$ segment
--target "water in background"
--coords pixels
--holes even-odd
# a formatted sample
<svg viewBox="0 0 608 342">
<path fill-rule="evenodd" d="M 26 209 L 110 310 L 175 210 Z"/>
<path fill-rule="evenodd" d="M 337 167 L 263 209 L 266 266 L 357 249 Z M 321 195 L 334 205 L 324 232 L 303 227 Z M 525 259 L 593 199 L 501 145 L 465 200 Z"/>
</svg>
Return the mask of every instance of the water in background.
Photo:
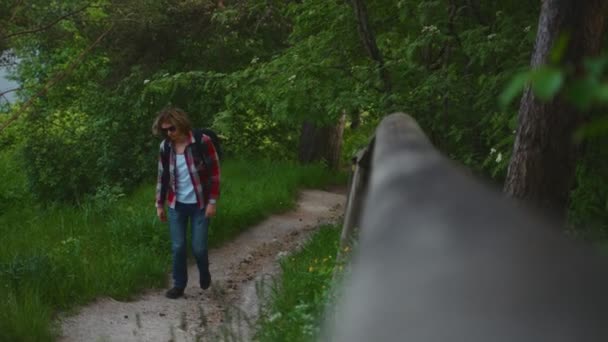
<svg viewBox="0 0 608 342">
<path fill-rule="evenodd" d="M 6 71 L 5 69 L 0 67 L 0 93 L 4 92 L 4 91 L 12 89 L 18 87 L 18 84 L 10 80 L 6 79 Z M 4 97 L 0 97 L 0 103 L 3 103 L 7 101 L 12 102 L 16 99 L 15 93 L 13 92 L 4 95 Z"/>
</svg>

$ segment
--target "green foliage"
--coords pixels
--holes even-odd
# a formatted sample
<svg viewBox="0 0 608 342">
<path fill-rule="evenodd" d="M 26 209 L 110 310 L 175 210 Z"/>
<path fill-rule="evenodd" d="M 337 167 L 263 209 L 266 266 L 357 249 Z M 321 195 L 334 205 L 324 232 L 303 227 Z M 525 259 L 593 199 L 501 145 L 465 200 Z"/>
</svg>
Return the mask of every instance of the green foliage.
<svg viewBox="0 0 608 342">
<path fill-rule="evenodd" d="M 5 341 L 16 341 L 20 340 L 35 341 L 52 341 L 55 335 L 49 327 L 52 323 L 52 310 L 42 302 L 38 293 L 31 291 L 23 291 L 19 294 L 12 292 L 2 292 L 4 302 L 0 303 L 0 340 Z"/>
<path fill-rule="evenodd" d="M 277 162 L 269 160 L 258 160 L 253 163 L 249 160 L 228 161 L 222 168 L 222 207 L 221 214 L 213 220 L 213 225 L 222 229 L 210 229 L 210 241 L 220 242 L 228 240 L 245 227 L 260 220 L 273 212 L 282 211 L 292 208 L 297 189 L 301 187 L 312 188 L 320 188 L 330 185 L 343 184 L 347 181 L 345 175 L 330 173 L 321 165 L 308 165 L 302 166 L 289 162 Z"/>
<path fill-rule="evenodd" d="M 608 133 L 608 118 L 603 107 L 608 101 L 607 93 L 608 86 L 605 81 L 605 73 L 608 62 L 608 56 L 604 55 L 588 58 L 584 61 L 582 70 L 573 70 L 568 66 L 559 64 L 568 42 L 563 36 L 553 49 L 550 60 L 551 64 L 518 74 L 511 81 L 500 96 L 503 107 L 516 97 L 524 87 L 529 85 L 536 96 L 542 101 L 550 101 L 558 97 L 566 104 L 584 112 L 586 116 L 585 123 L 579 126 L 572 138 L 574 143 L 581 144 L 582 157 L 578 164 L 576 176 L 576 184 L 571 194 L 568 220 L 573 234 L 591 240 L 606 240 L 608 217 L 607 197 L 608 190 L 605 186 L 608 164 L 603 162 L 608 156 L 604 150 Z"/>
<path fill-rule="evenodd" d="M 580 110 L 585 111 L 591 110 L 594 106 L 603 105 L 608 102 L 608 86 L 603 80 L 606 67 L 608 63 L 608 56 L 604 55 L 597 57 L 588 57 L 584 62 L 584 72 L 572 70 L 566 66 L 544 65 L 532 70 L 522 72 L 513 77 L 500 96 L 500 102 L 502 106 L 506 106 L 518 96 L 526 86 L 530 86 L 535 95 L 542 101 L 549 101 L 553 99 L 561 92 L 566 100 Z M 586 137 L 591 138 L 608 133 L 605 115 L 595 115 L 590 122 L 580 127 L 575 137 L 579 142 Z M 552 60 L 558 61 L 568 43 L 562 39 L 558 45 L 552 51 Z"/>
<path fill-rule="evenodd" d="M 571 195 L 570 209 L 568 219 L 570 223 L 574 234 L 593 241 L 606 241 L 608 237 L 608 189 L 605 185 L 608 166 L 608 137 L 605 136 L 587 139 L 584 146 L 584 156 L 577 169 L 576 178 L 576 186 Z"/>
<path fill-rule="evenodd" d="M 276 281 L 273 287 L 269 305 L 265 309 L 262 316 L 258 322 L 258 329 L 256 340 L 263 341 L 316 341 L 320 336 L 320 330 L 323 319 L 323 312 L 332 296 L 332 276 L 336 267 L 341 268 L 335 261 L 339 245 L 340 229 L 336 226 L 323 226 L 311 239 L 302 250 L 291 256 L 286 257 L 281 260 L 282 275 Z"/>
<path fill-rule="evenodd" d="M 49 340 L 54 334 L 51 321 L 57 310 L 67 310 L 99 296 L 109 296 L 119 299 L 126 299 L 141 289 L 164 286 L 170 262 L 170 239 L 168 229 L 156 219 L 153 204 L 154 186 L 149 185 L 140 188 L 129 196 L 123 196 L 121 189 L 114 187 L 100 187 L 95 195 L 86 199 L 79 208 L 63 205 L 41 209 L 19 202 L 18 206 L 3 209 L 0 213 L 0 232 L 3 244 L 0 255 L 0 338 L 9 341 L 34 340 Z M 218 215 L 213 221 L 210 232 L 210 246 L 217 246 L 272 213 L 293 207 L 298 187 L 321 187 L 344 182 L 344 176 L 330 173 L 320 165 L 299 166 L 284 162 L 244 160 L 240 161 L 226 161 L 222 166 L 222 195 Z M 0 172 L 6 166 L 0 163 Z"/>
<path fill-rule="evenodd" d="M 225 101 L 227 83 L 220 71 L 234 70 L 254 57 L 266 59 L 283 41 L 286 31 L 276 29 L 287 25 L 280 13 L 281 1 L 253 1 L 221 11 L 209 3 L 200 1 L 180 2 L 129 0 L 117 6 L 108 1 L 86 2 L 75 0 L 58 4 L 54 2 L 28 8 L 15 4 L 20 19 L 11 30 L 16 31 L 30 29 L 40 22 L 47 23 L 67 13 L 74 13 L 40 33 L 19 35 L 10 41 L 10 46 L 20 62 L 15 76 L 25 89 L 20 94 L 25 98 L 36 94 L 49 84 L 44 97 L 36 98 L 33 111 L 24 116 L 27 123 L 18 133 L 26 138 L 23 148 L 30 189 L 41 201 L 81 201 L 84 197 L 95 194 L 97 187 L 118 185 L 128 192 L 150 175 L 159 146 L 149 133 L 155 112 L 169 103 L 182 106 L 192 115 L 196 125 L 210 126 L 215 122 L 216 113 L 231 113 L 230 122 L 243 124 L 226 126 L 226 133 L 219 132 L 227 141 L 227 151 L 230 155 L 230 143 L 235 142 L 235 152 L 256 155 L 282 157 L 294 155 L 286 149 L 293 147 L 292 136 L 282 139 L 286 127 L 264 118 L 258 103 L 240 109 Z M 103 49 L 94 49 L 84 55 L 83 60 L 76 60 L 111 24 L 114 30 L 98 44 Z M 216 71 L 192 71 L 196 69 L 204 69 Z M 245 132 L 245 140 L 238 135 Z M 43 11 L 49 12 L 36 18 Z M 205 76 L 204 83 L 197 83 Z"/>
<path fill-rule="evenodd" d="M 477 172 L 488 174 L 498 181 L 502 180 L 510 153 L 513 131 L 512 123 L 516 114 L 515 108 L 498 106 L 496 99 L 511 76 L 529 63 L 529 55 L 534 37 L 532 29 L 537 18 L 536 6 L 529 8 L 507 4 L 497 5 L 484 4 L 480 10 L 484 13 L 480 18 L 465 11 L 449 16 L 442 1 L 427 2 L 398 2 L 399 6 L 409 15 L 399 19 L 400 27 L 407 27 L 404 33 L 395 29 L 389 34 L 378 34 L 379 41 L 388 40 L 384 49 L 393 75 L 400 75 L 395 81 L 396 103 L 415 117 L 435 145 L 449 156 L 463 163 Z M 403 44 L 392 43 L 400 36 L 404 37 Z M 496 164 L 498 152 L 502 156 Z"/>
<path fill-rule="evenodd" d="M 413 115 L 436 146 L 447 155 L 499 183 L 505 178 L 517 122 L 517 99 L 527 85 L 544 101 L 560 96 L 590 115 L 574 137 L 585 146 L 570 209 L 570 222 L 584 234 L 604 236 L 606 228 L 606 154 L 603 150 L 608 123 L 603 109 L 608 97 L 605 73 L 608 56 L 587 59 L 582 74 L 561 64 L 569 37 L 561 37 L 547 65 L 530 71 L 529 66 L 541 2 L 514 0 L 496 2 L 383 0 L 366 1 L 371 27 L 393 88 L 385 90 L 377 61 L 372 61 L 357 31 L 357 22 L 349 1 L 308 0 L 304 1 L 263 0 L 231 1 L 221 10 L 214 1 L 124 0 L 30 1 L 0 2 L 0 53 L 9 50 L 21 61 L 13 75 L 21 84 L 20 99 L 32 99 L 32 106 L 16 122 L 0 133 L 0 176 L 8 181 L 0 183 L 0 227 L 4 243 L 0 253 L 0 279 L 9 291 L 6 301 L 0 302 L 0 340 L 49 339 L 48 325 L 54 308 L 86 301 L 100 293 L 124 298 L 137 289 L 137 282 L 160 287 L 167 263 L 167 237 L 149 214 L 151 189 L 133 191 L 154 178 L 159 140 L 152 137 L 149 129 L 156 112 L 168 104 L 178 105 L 190 113 L 195 126 L 211 126 L 223 137 L 226 156 L 266 158 L 263 162 L 233 161 L 224 164 L 222 210 L 211 232 L 214 244 L 227 239 L 271 212 L 291 207 L 296 186 L 319 186 L 344 176 L 329 175 L 319 164 L 299 168 L 287 161 L 295 159 L 301 123 L 332 124 L 344 113 L 360 127 L 345 130 L 342 159 L 346 161 L 360 148 L 366 145 L 378 122 L 388 113 L 397 110 Z M 311 287 L 301 303 L 292 294 L 289 305 L 266 316 L 264 337 L 281 336 L 298 340 L 314 337 L 314 321 L 326 294 L 312 280 L 325 285 L 326 274 L 296 274 L 292 276 Z M 79 203 L 79 212 L 59 204 L 38 212 L 35 205 L 16 212 L 17 204 L 33 202 L 33 197 L 46 204 L 62 201 Z M 46 25 L 69 13 L 73 13 L 44 30 L 4 37 Z M 107 36 L 77 62 L 77 58 L 112 26 Z M 0 123 L 15 112 L 1 114 Z M 287 267 L 302 271 L 303 264 Z M 43 96 L 35 97 L 49 84 Z"/>
<path fill-rule="evenodd" d="M 504 179 L 511 153 L 517 114 L 516 100 L 528 84 L 543 101 L 561 95 L 576 107 L 590 111 L 589 119 L 575 135 L 579 142 L 604 136 L 608 130 L 605 115 L 599 108 L 608 98 L 608 88 L 605 84 L 606 55 L 587 60 L 583 72 L 562 65 L 569 37 L 561 36 L 552 53 L 549 64 L 530 71 L 529 67 L 541 2 L 504 1 L 498 2 L 463 1 L 366 1 L 369 22 L 384 64 L 373 61 L 360 37 L 352 5 L 346 1 L 309 0 L 305 1 L 256 0 L 229 2 L 224 9 L 209 1 L 125 0 L 118 4 L 108 0 L 48 2 L 33 0 L 26 6 L 20 3 L 0 5 L 0 36 L 43 26 L 68 13 L 76 12 L 45 30 L 0 41 L 0 50 L 9 49 L 21 61 L 14 75 L 24 89 L 19 93 L 24 100 L 38 93 L 47 83 L 69 70 L 67 74 L 33 102 L 32 109 L 23 115 L 19 124 L 0 134 L 0 145 L 22 150 L 31 193 L 44 202 L 63 200 L 78 202 L 117 186 L 125 194 L 153 175 L 158 143 L 149 133 L 154 113 L 169 103 L 185 108 L 197 126 L 211 126 L 222 136 L 227 156 L 242 157 L 254 156 L 282 160 L 295 160 L 302 121 L 329 126 L 345 113 L 353 121 L 363 118 L 357 130 L 346 129 L 342 159 L 346 160 L 369 140 L 369 135 L 382 117 L 395 110 L 407 112 L 415 117 L 437 148 L 450 157 L 498 183 Z M 109 35 L 70 69 L 75 59 L 111 26 Z M 386 89 L 380 71 L 390 76 L 391 90 Z"/>
<path fill-rule="evenodd" d="M 41 120 L 37 128 L 32 130 L 29 134 L 23 150 L 24 164 L 33 192 L 42 200 L 56 200 L 77 199 L 90 188 L 99 175 L 95 170 L 96 155 L 90 152 L 95 150 L 95 146 L 89 137 L 93 135 L 88 124 L 89 117 L 86 113 L 69 110 L 65 112 L 56 112 Z"/>
<path fill-rule="evenodd" d="M 165 73 L 155 76 L 151 80 L 147 80 L 142 96 L 142 105 L 150 103 L 152 107 L 170 103 L 181 107 L 191 114 L 194 126 L 212 127 L 220 134 L 226 154 L 243 158 L 247 157 L 285 159 L 294 158 L 297 131 L 295 125 L 289 122 L 272 120 L 265 112 L 265 98 L 251 90 L 237 90 L 251 81 L 247 72 L 227 75 L 222 73 L 193 71 L 174 74 Z"/>
<path fill-rule="evenodd" d="M 3 181 L 0 184 L 0 213 L 12 207 L 17 207 L 21 205 L 25 202 L 30 202 L 33 198 L 27 190 L 27 180 L 22 170 L 23 166 L 19 161 L 14 151 L 10 150 L 0 151 L 0 177 Z"/>
<path fill-rule="evenodd" d="M 351 158 L 361 149 L 369 145 L 371 137 L 375 134 L 375 130 L 380 120 L 376 117 L 372 117 L 369 112 L 364 112 L 360 114 L 359 119 L 361 127 L 356 129 L 348 127 L 345 128 L 343 147 L 342 160 L 342 165 L 351 165 Z"/>
<path fill-rule="evenodd" d="M 542 100 L 547 100 L 553 97 L 561 87 L 564 80 L 564 76 L 560 70 L 555 68 L 549 67 L 542 67 L 534 70 L 530 75 L 530 81 L 532 89 L 538 97 Z"/>
</svg>

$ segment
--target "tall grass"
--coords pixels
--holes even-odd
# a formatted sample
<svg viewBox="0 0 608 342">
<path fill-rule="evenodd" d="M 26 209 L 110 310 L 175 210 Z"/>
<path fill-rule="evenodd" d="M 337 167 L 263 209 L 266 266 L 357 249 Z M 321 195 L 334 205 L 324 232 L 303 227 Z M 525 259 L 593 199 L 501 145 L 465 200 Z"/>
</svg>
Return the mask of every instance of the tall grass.
<svg viewBox="0 0 608 342">
<path fill-rule="evenodd" d="M 154 199 L 154 186 L 150 184 L 142 187 L 128 197 L 123 197 L 111 191 L 88 202 L 77 208 L 59 205 L 45 209 L 39 209 L 21 195 L 0 213 L 0 233 L 3 242 L 0 251 L 0 341 L 52 341 L 57 333 L 52 323 L 54 314 L 59 310 L 68 310 L 99 296 L 111 296 L 118 299 L 126 299 L 143 288 L 164 286 L 170 266 L 170 241 L 168 229 L 155 218 Z M 343 181 L 343 177 L 330 173 L 318 165 L 302 167 L 292 163 L 264 161 L 229 161 L 222 164 L 222 196 L 218 204 L 218 216 L 211 222 L 210 241 L 212 246 L 227 240 L 271 213 L 288 209 L 293 206 L 298 187 L 320 187 Z"/>
<path fill-rule="evenodd" d="M 339 246 L 340 229 L 336 226 L 324 226 L 317 232 L 303 249 L 294 255 L 281 260 L 281 276 L 272 287 L 270 301 L 257 324 L 258 328 L 255 340 L 264 341 L 314 341 L 318 339 L 322 323 L 324 310 L 331 298 L 332 278 L 335 266 L 341 269 L 341 265 L 336 265 L 335 259 Z"/>
</svg>

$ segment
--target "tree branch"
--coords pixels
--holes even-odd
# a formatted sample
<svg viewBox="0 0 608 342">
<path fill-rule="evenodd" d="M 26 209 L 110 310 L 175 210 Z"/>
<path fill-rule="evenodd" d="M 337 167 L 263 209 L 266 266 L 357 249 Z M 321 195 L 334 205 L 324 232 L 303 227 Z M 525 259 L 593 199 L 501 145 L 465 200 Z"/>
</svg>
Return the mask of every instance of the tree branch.
<svg viewBox="0 0 608 342">
<path fill-rule="evenodd" d="M 0 133 L 13 122 L 19 118 L 21 114 L 27 110 L 33 103 L 35 99 L 42 96 L 46 94 L 51 87 L 62 80 L 72 72 L 81 62 L 84 58 L 113 28 L 113 26 L 111 26 L 104 32 L 90 45 L 73 61 L 70 64 L 65 70 L 57 75 L 46 84 L 38 93 L 33 96 L 22 106 L 8 119 L 0 125 Z"/>
<path fill-rule="evenodd" d="M 87 5 L 79 9 L 66 14 L 58 18 L 43 26 L 36 28 L 22 31 L 10 34 L 0 37 L 0 40 L 5 40 L 17 36 L 21 35 L 30 34 L 46 30 L 53 26 L 59 22 L 67 18 L 85 10 L 92 6 L 88 3 Z"/>
<path fill-rule="evenodd" d="M 1 95 L 1 98 L 5 100 L 4 101 L 7 103 L 10 103 L 11 102 L 5 95 Z"/>
<path fill-rule="evenodd" d="M 11 16 L 8 21 L 9 24 L 12 23 L 15 18 L 19 8 L 22 4 L 24 0 L 18 0 L 13 9 Z"/>
<path fill-rule="evenodd" d="M 14 88 L 0 92 L 0 96 L 4 96 L 9 93 L 23 89 L 20 87 L 17 88 Z"/>
</svg>

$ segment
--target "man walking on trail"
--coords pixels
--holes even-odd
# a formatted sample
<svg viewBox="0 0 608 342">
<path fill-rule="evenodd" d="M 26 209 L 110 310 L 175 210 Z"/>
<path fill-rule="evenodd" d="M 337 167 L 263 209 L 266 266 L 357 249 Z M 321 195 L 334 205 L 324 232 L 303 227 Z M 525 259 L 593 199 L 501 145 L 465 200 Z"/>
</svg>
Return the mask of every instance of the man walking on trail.
<svg viewBox="0 0 608 342">
<path fill-rule="evenodd" d="M 209 136 L 193 130 L 187 114 L 179 108 L 169 107 L 159 112 L 153 126 L 154 134 L 163 136 L 158 163 L 158 176 L 156 192 L 156 201 L 157 215 L 162 222 L 166 222 L 165 201 L 168 205 L 168 217 L 172 247 L 173 269 L 172 273 L 174 283 L 172 288 L 166 292 L 166 297 L 173 299 L 183 296 L 188 280 L 186 256 L 187 255 L 186 236 L 188 221 L 190 221 L 192 250 L 200 275 L 199 283 L 201 288 L 206 289 L 210 286 L 211 281 L 208 256 L 208 235 L 209 219 L 215 215 L 220 186 L 220 172 L 219 161 L 216 150 Z"/>
</svg>

